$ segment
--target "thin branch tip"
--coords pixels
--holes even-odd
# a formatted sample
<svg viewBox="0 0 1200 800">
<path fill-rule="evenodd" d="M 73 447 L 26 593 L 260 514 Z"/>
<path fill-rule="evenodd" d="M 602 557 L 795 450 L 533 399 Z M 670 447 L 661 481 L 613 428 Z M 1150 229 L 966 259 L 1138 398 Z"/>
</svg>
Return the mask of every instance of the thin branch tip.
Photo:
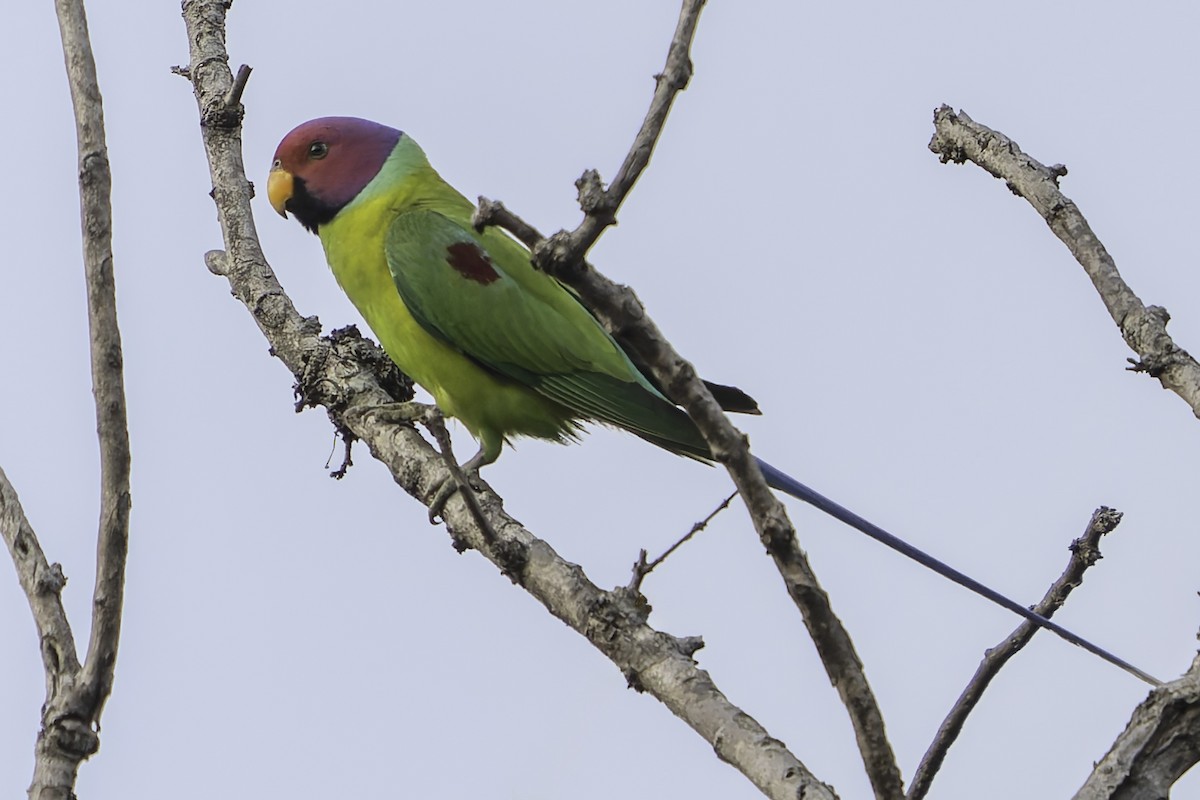
<svg viewBox="0 0 1200 800">
<path fill-rule="evenodd" d="M 957 739 L 968 717 L 981 700 L 983 694 L 1005 664 L 1032 640 L 1039 627 L 1031 622 L 1025 621 L 1000 643 L 986 650 L 982 661 L 940 726 L 912 778 L 906 800 L 922 800 L 927 794 L 951 747 Z M 1031 610 L 1047 619 L 1061 608 L 1073 590 L 1082 584 L 1085 571 L 1101 559 L 1099 547 L 1101 538 L 1114 530 L 1122 519 L 1122 512 L 1106 506 L 1100 506 L 1092 514 L 1083 534 L 1072 541 L 1068 547 L 1071 555 L 1063 572 L 1051 585 L 1043 597 Z"/>
<path fill-rule="evenodd" d="M 241 104 L 241 100 L 253 68 L 243 63 L 239 68 L 233 83 L 223 99 L 223 103 L 227 109 L 233 109 Z"/>
<path fill-rule="evenodd" d="M 552 250 L 546 252 L 544 270 L 555 276 L 568 269 L 577 269 L 605 229 L 616 224 L 618 211 L 646 167 L 661 136 L 668 116 L 678 94 L 686 88 L 693 70 L 690 52 L 700 13 L 704 5 L 703 0 L 684 0 L 662 72 L 655 75 L 655 88 L 648 110 L 631 146 L 611 182 L 606 187 L 595 169 L 586 170 L 576 183 L 580 207 L 584 214 L 584 220 Z"/>
<path fill-rule="evenodd" d="M 668 548 L 659 556 L 651 562 L 646 561 L 647 553 L 646 549 L 641 549 L 637 560 L 633 566 L 633 577 L 627 589 L 638 593 L 644 578 L 660 565 L 673 553 L 707 527 L 721 512 L 725 510 L 738 495 L 738 491 L 734 491 L 704 518 L 691 526 L 690 530 Z"/>
</svg>

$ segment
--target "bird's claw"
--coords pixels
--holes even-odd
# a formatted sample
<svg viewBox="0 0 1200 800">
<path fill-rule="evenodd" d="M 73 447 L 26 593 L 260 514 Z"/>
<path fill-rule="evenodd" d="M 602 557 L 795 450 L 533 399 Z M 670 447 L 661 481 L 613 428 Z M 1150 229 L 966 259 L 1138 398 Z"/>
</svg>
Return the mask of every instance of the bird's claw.
<svg viewBox="0 0 1200 800">
<path fill-rule="evenodd" d="M 444 521 L 443 512 L 446 504 L 456 491 L 462 488 L 455 476 L 451 474 L 446 476 L 436 488 L 432 499 L 429 504 L 428 516 L 430 524 L 437 525 L 439 518 Z M 465 472 L 467 487 L 470 491 L 481 492 L 488 488 L 487 484 L 483 482 L 477 471 Z"/>
<path fill-rule="evenodd" d="M 457 480 L 453 476 L 447 475 L 437 488 L 428 508 L 428 518 L 431 525 L 436 525 L 440 516 L 444 520 L 442 516 L 445 505 L 449 499 L 459 488 Z"/>
</svg>

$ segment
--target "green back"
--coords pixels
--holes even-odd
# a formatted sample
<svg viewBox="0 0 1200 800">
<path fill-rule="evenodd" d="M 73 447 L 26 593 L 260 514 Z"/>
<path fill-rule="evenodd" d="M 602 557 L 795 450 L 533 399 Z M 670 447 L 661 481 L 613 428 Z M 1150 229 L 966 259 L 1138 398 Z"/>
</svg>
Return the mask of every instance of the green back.
<svg viewBox="0 0 1200 800">
<path fill-rule="evenodd" d="M 556 280 L 534 269 L 524 248 L 498 230 L 477 234 L 467 221 L 419 207 L 399 214 L 389 226 L 386 241 L 387 264 L 402 300 L 422 328 L 490 370 L 528 386 L 577 413 L 581 417 L 621 427 L 673 452 L 705 460 L 712 457 L 691 420 L 652 386 L 584 306 Z M 457 217 L 459 208 L 444 209 Z M 471 206 L 463 199 L 467 216 Z"/>
</svg>

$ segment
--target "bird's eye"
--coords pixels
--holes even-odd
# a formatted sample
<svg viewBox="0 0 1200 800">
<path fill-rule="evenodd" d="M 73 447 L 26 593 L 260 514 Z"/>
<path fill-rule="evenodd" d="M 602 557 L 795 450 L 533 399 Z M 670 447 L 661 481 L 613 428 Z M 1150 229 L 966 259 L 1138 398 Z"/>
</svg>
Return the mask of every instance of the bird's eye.
<svg viewBox="0 0 1200 800">
<path fill-rule="evenodd" d="M 277 169 L 281 168 L 281 160 L 279 159 L 275 159 L 272 165 L 272 169 Z"/>
<path fill-rule="evenodd" d="M 308 147 L 308 154 L 311 159 L 318 160 L 324 158 L 328 153 L 328 146 L 325 142 L 319 141 L 315 141 Z"/>
</svg>

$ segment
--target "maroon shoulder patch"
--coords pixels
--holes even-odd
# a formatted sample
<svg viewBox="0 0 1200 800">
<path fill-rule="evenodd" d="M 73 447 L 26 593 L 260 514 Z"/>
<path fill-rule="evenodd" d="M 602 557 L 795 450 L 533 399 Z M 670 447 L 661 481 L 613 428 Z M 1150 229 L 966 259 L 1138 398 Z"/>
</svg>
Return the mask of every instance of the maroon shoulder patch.
<svg viewBox="0 0 1200 800">
<path fill-rule="evenodd" d="M 467 279 L 485 285 L 492 283 L 500 278 L 486 253 L 475 243 L 460 242 L 447 246 L 447 261 L 454 270 Z"/>
</svg>

